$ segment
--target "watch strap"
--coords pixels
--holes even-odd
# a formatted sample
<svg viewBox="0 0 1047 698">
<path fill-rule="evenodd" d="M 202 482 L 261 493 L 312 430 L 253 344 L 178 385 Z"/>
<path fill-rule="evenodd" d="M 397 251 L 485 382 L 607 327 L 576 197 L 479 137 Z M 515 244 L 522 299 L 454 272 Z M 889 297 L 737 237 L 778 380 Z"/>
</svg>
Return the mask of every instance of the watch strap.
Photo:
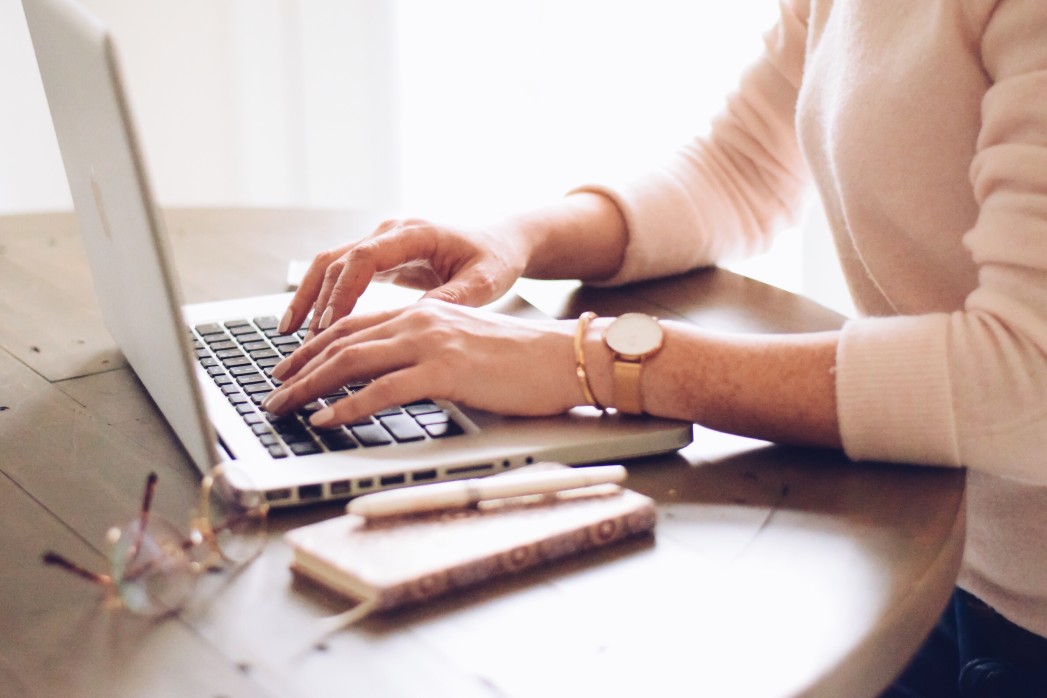
<svg viewBox="0 0 1047 698">
<path fill-rule="evenodd" d="M 640 381 L 641 369 L 643 365 L 642 360 L 630 360 L 616 357 L 613 364 L 614 390 L 614 405 L 617 410 L 629 414 L 637 415 L 644 414 Z"/>
</svg>

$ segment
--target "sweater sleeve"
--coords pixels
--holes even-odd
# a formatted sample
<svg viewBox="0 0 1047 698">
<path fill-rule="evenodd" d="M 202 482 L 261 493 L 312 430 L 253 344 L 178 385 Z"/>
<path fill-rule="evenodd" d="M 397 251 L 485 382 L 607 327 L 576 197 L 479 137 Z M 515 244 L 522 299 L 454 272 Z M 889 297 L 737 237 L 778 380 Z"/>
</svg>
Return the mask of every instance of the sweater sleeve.
<svg viewBox="0 0 1047 698">
<path fill-rule="evenodd" d="M 629 240 L 622 267 L 607 285 L 672 274 L 761 250 L 782 221 L 794 217 L 800 206 L 808 175 L 796 138 L 795 119 L 797 94 L 802 77 L 806 38 L 806 0 L 783 1 L 780 21 L 764 37 L 765 49 L 760 59 L 746 71 L 736 92 L 729 97 L 726 107 L 714 121 L 708 136 L 687 143 L 663 166 L 639 179 L 616 185 L 587 185 L 574 190 L 600 193 L 612 199 L 626 218 Z"/>
<path fill-rule="evenodd" d="M 1047 486 L 1047 4 L 1041 0 L 999 0 L 980 38 L 983 63 L 992 83 L 983 100 L 979 136 L 969 174 L 979 209 L 976 221 L 963 240 L 978 268 L 978 286 L 967 296 L 963 310 L 949 314 L 853 320 L 844 328 L 837 356 L 837 398 L 845 449 L 851 458 L 966 466 Z"/>
</svg>

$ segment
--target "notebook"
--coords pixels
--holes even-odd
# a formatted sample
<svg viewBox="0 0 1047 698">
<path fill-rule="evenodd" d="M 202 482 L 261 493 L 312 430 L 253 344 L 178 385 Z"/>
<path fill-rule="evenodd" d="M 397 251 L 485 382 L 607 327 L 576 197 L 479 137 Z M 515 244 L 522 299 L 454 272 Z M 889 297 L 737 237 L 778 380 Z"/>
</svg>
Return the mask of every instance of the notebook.
<svg viewBox="0 0 1047 698">
<path fill-rule="evenodd" d="M 292 570 L 342 595 L 363 602 L 366 613 L 388 611 L 480 585 L 492 579 L 513 574 L 652 531 L 656 522 L 656 506 L 651 498 L 613 484 L 604 484 L 543 495 L 481 502 L 477 507 L 439 511 L 372 520 L 350 513 L 290 530 L 283 536 L 294 552 Z"/>
<path fill-rule="evenodd" d="M 122 82 L 113 39 L 105 26 L 72 0 L 22 0 L 25 11 L 103 318 L 129 363 L 201 472 L 223 462 L 230 473 L 244 473 L 275 507 L 343 498 L 386 488 L 493 473 L 546 459 L 572 464 L 612 461 L 675 450 L 691 442 L 692 424 L 667 420 L 604 415 L 583 407 L 554 418 L 507 418 L 438 401 L 422 401 L 329 435 L 310 434 L 301 416 L 277 425 L 255 408 L 268 389 L 267 368 L 292 349 L 297 338 L 278 338 L 272 325 L 282 315 L 290 297 L 286 294 L 184 306 L 172 264 L 167 235 L 155 204 Z M 402 288 L 374 285 L 356 306 L 361 310 L 407 303 L 414 297 Z M 345 391 L 367 387 L 346 385 Z"/>
</svg>

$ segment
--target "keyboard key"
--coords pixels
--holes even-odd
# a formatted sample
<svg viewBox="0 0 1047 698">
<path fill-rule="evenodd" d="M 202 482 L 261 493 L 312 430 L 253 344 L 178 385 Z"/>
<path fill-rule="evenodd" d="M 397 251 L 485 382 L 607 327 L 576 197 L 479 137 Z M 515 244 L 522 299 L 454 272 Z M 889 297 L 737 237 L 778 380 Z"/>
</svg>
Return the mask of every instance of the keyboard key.
<svg viewBox="0 0 1047 698">
<path fill-rule="evenodd" d="M 316 434 L 325 447 L 329 450 L 334 451 L 349 450 L 357 447 L 356 443 L 345 429 L 339 427 L 335 429 L 320 429 L 316 430 Z"/>
<path fill-rule="evenodd" d="M 277 328 L 279 323 L 275 316 L 267 316 L 265 317 L 259 317 L 254 319 L 255 325 L 260 329 L 264 330 Z"/>
<path fill-rule="evenodd" d="M 297 456 L 303 456 L 316 454 L 321 452 L 320 447 L 314 442 L 311 440 L 307 442 L 298 442 L 289 444 L 290 450 Z"/>
<path fill-rule="evenodd" d="M 207 323 L 198 325 L 195 328 L 196 332 L 203 336 L 220 333 L 224 334 L 224 328 L 220 325 L 216 323 Z"/>
<path fill-rule="evenodd" d="M 264 342 L 262 335 L 256 332 L 250 332 L 239 335 L 235 337 L 236 341 L 242 345 L 250 344 L 256 342 Z"/>
<path fill-rule="evenodd" d="M 446 423 L 450 419 L 446 411 L 440 410 L 441 411 L 422 414 L 418 415 L 414 418 L 417 423 L 423 426 Z"/>
<path fill-rule="evenodd" d="M 267 447 L 270 454 L 272 458 L 285 458 L 287 455 L 287 451 L 282 445 L 278 444 L 274 444 Z"/>
<path fill-rule="evenodd" d="M 369 416 L 363 416 L 355 421 L 346 425 L 349 427 L 366 426 L 370 425 L 374 423 L 374 419 Z"/>
<path fill-rule="evenodd" d="M 399 414 L 391 416 L 381 417 L 380 421 L 385 428 L 390 432 L 397 441 L 403 443 L 424 440 L 426 433 L 415 421 L 408 416 L 403 414 Z"/>
<path fill-rule="evenodd" d="M 409 414 L 413 416 L 435 412 L 442 411 L 440 407 L 431 401 L 423 401 L 406 405 L 404 409 Z"/>
<path fill-rule="evenodd" d="M 434 439 L 451 437 L 463 434 L 464 430 L 452 420 L 447 422 L 428 425 L 424 427 L 427 433 Z"/>
<path fill-rule="evenodd" d="M 323 409 L 324 405 L 318 401 L 313 401 L 299 408 L 298 413 L 303 416 L 307 417 Z"/>
<path fill-rule="evenodd" d="M 385 429 L 379 424 L 369 424 L 362 426 L 355 426 L 351 427 L 351 432 L 361 445 L 368 447 L 372 447 L 393 444 L 393 439 Z"/>
</svg>

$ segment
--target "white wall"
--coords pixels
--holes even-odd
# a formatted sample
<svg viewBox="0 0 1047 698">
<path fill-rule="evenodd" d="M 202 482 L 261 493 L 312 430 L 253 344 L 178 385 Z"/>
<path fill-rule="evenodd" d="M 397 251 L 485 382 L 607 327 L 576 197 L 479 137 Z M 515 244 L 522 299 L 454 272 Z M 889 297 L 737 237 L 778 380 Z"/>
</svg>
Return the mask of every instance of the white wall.
<svg viewBox="0 0 1047 698">
<path fill-rule="evenodd" d="M 331 0 L 186 0 L 172 1 L 80 0 L 113 27 L 133 107 L 159 199 L 168 204 L 350 204 L 362 200 L 427 209 L 495 210 L 556 196 L 579 181 L 635 168 L 701 129 L 742 67 L 758 51 L 760 32 L 774 19 L 774 1 L 750 2 L 732 12 L 720 2 L 665 0 Z M 0 150 L 9 155 L 1 166 L 0 210 L 23 210 L 68 205 L 56 151 L 19 0 L 0 0 L 0 94 L 6 97 L 0 120 Z"/>
<path fill-rule="evenodd" d="M 0 0 L 0 112 L 0 212 L 61 208 L 71 205 L 68 190 L 64 184 L 60 159 L 30 43 L 20 2 L 16 0 Z"/>
<path fill-rule="evenodd" d="M 176 2 L 128 2 L 124 0 L 80 0 L 111 27 L 115 37 L 130 98 L 157 197 L 165 205 L 272 205 L 387 206 L 396 202 L 395 83 L 390 3 L 374 0 L 183 0 Z M 66 208 L 71 205 L 20 1 L 0 0 L 0 94 L 3 100 L 0 119 L 0 213 Z"/>
</svg>

